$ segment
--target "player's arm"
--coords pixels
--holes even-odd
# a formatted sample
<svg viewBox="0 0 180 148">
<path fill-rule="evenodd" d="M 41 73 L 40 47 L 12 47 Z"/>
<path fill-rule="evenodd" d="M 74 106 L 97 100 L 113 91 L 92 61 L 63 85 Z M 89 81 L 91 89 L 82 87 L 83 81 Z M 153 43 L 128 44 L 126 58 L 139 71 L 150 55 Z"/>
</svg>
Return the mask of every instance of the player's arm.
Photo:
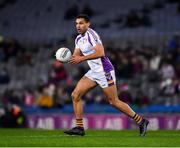
<svg viewBox="0 0 180 148">
<path fill-rule="evenodd" d="M 79 48 L 75 48 L 72 56 L 80 56 L 81 54 L 81 52 Z"/>
<path fill-rule="evenodd" d="M 104 56 L 105 56 L 104 49 L 103 45 L 99 44 L 98 44 L 94 47 L 95 51 L 93 54 L 91 54 L 86 56 L 82 56 L 82 61 L 84 61 L 92 59 L 100 58 Z"/>
<path fill-rule="evenodd" d="M 77 54 L 73 54 L 73 55 L 70 60 L 70 63 L 74 64 L 78 64 L 79 63 L 87 60 L 99 58 L 105 56 L 104 49 L 103 45 L 99 44 L 98 44 L 94 46 L 95 52 L 92 54 L 85 56 L 81 56 Z"/>
</svg>

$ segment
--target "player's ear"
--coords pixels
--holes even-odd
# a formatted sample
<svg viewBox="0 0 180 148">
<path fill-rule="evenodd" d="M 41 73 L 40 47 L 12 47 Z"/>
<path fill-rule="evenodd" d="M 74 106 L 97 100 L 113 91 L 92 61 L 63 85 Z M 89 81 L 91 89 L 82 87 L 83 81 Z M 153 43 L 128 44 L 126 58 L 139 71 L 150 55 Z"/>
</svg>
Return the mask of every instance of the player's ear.
<svg viewBox="0 0 180 148">
<path fill-rule="evenodd" d="M 90 22 L 88 22 L 88 28 L 90 26 Z"/>
</svg>

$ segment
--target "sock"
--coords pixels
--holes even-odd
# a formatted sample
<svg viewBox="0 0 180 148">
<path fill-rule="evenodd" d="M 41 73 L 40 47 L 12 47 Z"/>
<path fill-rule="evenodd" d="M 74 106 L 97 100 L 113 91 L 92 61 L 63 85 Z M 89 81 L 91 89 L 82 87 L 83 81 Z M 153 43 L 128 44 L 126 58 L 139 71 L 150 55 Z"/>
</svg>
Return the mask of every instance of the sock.
<svg viewBox="0 0 180 148">
<path fill-rule="evenodd" d="M 143 117 L 139 115 L 136 113 L 135 114 L 133 117 L 133 120 L 139 125 L 141 122 L 143 118 Z"/>
<path fill-rule="evenodd" d="M 79 127 L 84 128 L 83 123 L 83 119 L 76 119 L 76 126 Z"/>
</svg>

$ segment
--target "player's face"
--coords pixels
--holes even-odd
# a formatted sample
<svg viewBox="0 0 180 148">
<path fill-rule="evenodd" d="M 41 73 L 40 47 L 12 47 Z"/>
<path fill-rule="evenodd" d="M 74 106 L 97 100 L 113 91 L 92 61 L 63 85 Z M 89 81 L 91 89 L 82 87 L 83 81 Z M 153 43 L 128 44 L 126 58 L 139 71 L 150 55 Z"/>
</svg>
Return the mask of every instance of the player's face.
<svg viewBox="0 0 180 148">
<path fill-rule="evenodd" d="M 90 23 L 85 21 L 84 18 L 80 18 L 76 19 L 76 28 L 79 34 L 84 34 L 87 30 L 90 24 Z"/>
</svg>

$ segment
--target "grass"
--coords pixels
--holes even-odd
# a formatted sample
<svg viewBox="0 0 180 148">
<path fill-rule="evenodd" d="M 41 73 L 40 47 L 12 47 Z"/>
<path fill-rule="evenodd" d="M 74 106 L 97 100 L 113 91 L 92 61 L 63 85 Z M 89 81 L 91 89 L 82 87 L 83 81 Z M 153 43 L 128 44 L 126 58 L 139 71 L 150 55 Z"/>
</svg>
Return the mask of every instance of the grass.
<svg viewBox="0 0 180 148">
<path fill-rule="evenodd" d="M 25 146 L 31 147 L 35 146 L 40 147 L 40 146 L 47 147 L 57 147 L 55 146 L 61 147 L 59 146 L 68 147 L 72 146 L 87 147 L 105 147 L 103 146 L 110 147 L 132 147 L 130 146 L 137 147 L 147 147 L 145 146 L 152 147 L 173 147 L 180 146 L 180 135 L 179 131 L 167 131 L 163 130 L 159 131 L 148 131 L 148 133 L 146 137 L 139 137 L 138 135 L 138 131 L 136 130 L 125 130 L 121 131 L 105 130 L 87 130 L 86 132 L 86 136 L 83 137 L 79 136 L 69 136 L 64 134 L 62 130 L 48 130 L 26 129 L 0 129 L 0 146 L 2 147 L 11 146 L 21 147 L 19 146 L 27 147 Z"/>
</svg>

